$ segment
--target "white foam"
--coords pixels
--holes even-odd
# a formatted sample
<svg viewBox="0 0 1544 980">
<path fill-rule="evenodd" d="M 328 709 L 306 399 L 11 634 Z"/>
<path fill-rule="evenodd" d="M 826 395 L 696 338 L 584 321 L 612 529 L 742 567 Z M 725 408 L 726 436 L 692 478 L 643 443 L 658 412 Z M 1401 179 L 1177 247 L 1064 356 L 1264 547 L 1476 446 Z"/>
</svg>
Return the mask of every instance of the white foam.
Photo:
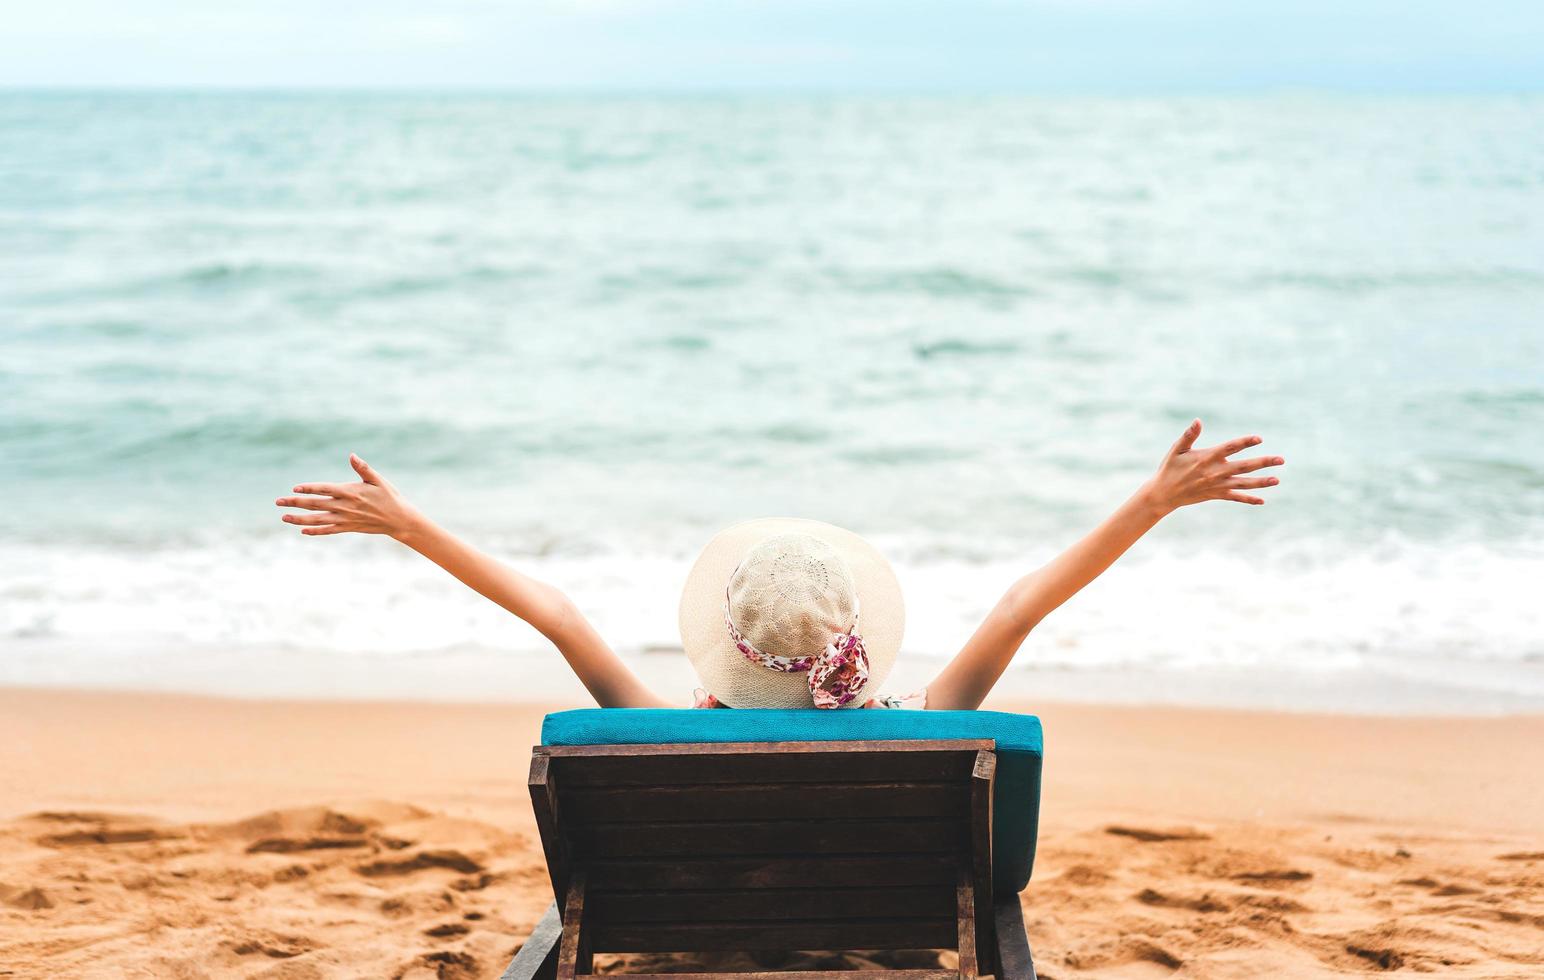
<svg viewBox="0 0 1544 980">
<path fill-rule="evenodd" d="M 1372 672 L 1459 692 L 1491 690 L 1544 701 L 1544 610 L 1529 584 L 1544 581 L 1544 554 L 1467 545 L 1452 547 L 1398 543 L 1336 555 L 1323 548 L 1262 560 L 1200 550 L 1152 550 L 1122 562 L 1036 629 L 1002 683 L 1003 692 L 1034 691 L 1032 678 L 1047 671 L 1107 677 L 1131 670 L 1197 676 L 1220 673 L 1297 676 L 1310 683 Z M 283 658 L 284 691 L 340 693 L 335 661 L 361 666 L 443 653 L 494 652 L 539 673 L 553 668 L 552 650 L 536 632 L 390 541 L 370 539 L 339 546 L 294 538 L 232 545 L 192 545 L 151 552 L 28 546 L 0 548 L 0 682 L 89 684 L 114 673 L 103 665 L 157 651 L 156 668 L 172 687 L 197 690 L 222 686 L 208 669 L 209 651 L 290 651 L 312 656 Z M 513 564 L 568 591 L 618 650 L 636 658 L 677 648 L 676 605 L 688 557 L 614 552 L 566 556 L 507 555 Z M 945 557 L 924 542 L 889 542 L 909 603 L 906 647 L 895 684 L 920 684 L 961 644 L 1010 583 L 1044 559 L 974 561 Z"/>
</svg>

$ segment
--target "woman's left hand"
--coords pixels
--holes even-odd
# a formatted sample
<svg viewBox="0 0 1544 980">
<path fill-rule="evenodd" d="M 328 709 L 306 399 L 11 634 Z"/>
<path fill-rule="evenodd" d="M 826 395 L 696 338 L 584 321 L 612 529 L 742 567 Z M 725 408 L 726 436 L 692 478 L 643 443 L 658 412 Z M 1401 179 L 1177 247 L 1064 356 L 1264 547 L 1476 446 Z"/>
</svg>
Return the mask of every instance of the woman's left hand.
<svg viewBox="0 0 1544 980">
<path fill-rule="evenodd" d="M 1157 472 L 1144 487 L 1144 492 L 1153 504 L 1165 513 L 1183 506 L 1213 499 L 1260 505 L 1266 501 L 1245 491 L 1277 486 L 1279 479 L 1273 476 L 1253 477 L 1245 475 L 1265 468 L 1284 465 L 1284 458 L 1277 456 L 1263 456 L 1234 461 L 1227 458 L 1261 443 L 1263 439 L 1254 435 L 1240 437 L 1209 448 L 1197 449 L 1194 444 L 1202 429 L 1201 420 L 1193 421 L 1167 453 Z"/>
</svg>

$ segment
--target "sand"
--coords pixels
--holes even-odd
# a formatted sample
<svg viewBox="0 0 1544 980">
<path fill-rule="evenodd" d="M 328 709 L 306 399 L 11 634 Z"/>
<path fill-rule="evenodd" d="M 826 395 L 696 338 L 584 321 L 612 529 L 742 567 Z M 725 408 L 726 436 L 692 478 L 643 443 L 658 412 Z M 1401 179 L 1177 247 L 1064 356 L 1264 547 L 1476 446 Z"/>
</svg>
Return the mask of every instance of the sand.
<svg viewBox="0 0 1544 980">
<path fill-rule="evenodd" d="M 0 689 L 0 977 L 496 977 L 550 898 L 522 781 L 544 706 L 238 701 L 159 695 Z M 1023 895 L 1028 930 L 1043 977 L 1258 977 L 1399 971 L 1487 977 L 1544 975 L 1544 783 L 1537 760 L 1544 718 L 1383 718 L 1048 704 L 1032 706 L 1047 724 L 1048 753 L 1041 846 L 1033 882 Z"/>
</svg>

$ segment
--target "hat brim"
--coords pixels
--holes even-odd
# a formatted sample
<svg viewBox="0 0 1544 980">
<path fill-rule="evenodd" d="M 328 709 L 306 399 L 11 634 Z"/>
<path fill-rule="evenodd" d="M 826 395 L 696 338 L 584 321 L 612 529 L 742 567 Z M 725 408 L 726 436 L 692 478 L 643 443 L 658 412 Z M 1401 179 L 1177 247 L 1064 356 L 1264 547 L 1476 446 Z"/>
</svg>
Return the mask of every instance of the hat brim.
<svg viewBox="0 0 1544 980">
<path fill-rule="evenodd" d="M 899 582 L 887 561 L 869 544 L 853 532 L 822 522 L 792 518 L 766 518 L 743 522 L 721 531 L 708 543 L 688 574 L 680 605 L 679 622 L 683 647 L 707 692 L 732 708 L 803 708 L 814 707 L 806 673 L 782 673 L 751 662 L 734 645 L 724 621 L 725 590 L 731 576 L 752 547 L 768 537 L 790 533 L 808 534 L 823 541 L 840 553 L 852 573 L 859 601 L 859 630 L 869 657 L 870 678 L 855 706 L 876 695 L 893 668 L 904 634 L 904 606 Z"/>
</svg>

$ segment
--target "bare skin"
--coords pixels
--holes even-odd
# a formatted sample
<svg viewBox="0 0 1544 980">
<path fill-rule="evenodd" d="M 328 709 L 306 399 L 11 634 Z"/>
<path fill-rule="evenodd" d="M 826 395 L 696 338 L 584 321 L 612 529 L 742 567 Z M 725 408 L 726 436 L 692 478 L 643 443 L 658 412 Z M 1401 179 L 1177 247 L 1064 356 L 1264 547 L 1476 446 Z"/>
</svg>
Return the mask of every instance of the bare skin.
<svg viewBox="0 0 1544 980">
<path fill-rule="evenodd" d="M 1195 419 L 1165 455 L 1156 473 L 1107 519 L 1047 565 L 1014 583 L 955 657 L 928 686 L 928 709 L 976 709 L 989 693 L 1035 625 L 1096 578 L 1168 514 L 1182 507 L 1214 499 L 1261 506 L 1265 500 L 1248 492 L 1276 485 L 1277 477 L 1248 475 L 1284 463 L 1282 457 L 1264 456 L 1238 460 L 1229 458 L 1262 442 L 1259 436 L 1246 436 L 1204 449 L 1194 448 L 1202 423 Z M 667 707 L 672 705 L 644 686 L 562 591 L 507 567 L 461 540 L 422 514 L 360 457 L 351 454 L 350 463 L 361 482 L 299 484 L 275 505 L 304 512 L 281 517 L 309 536 L 355 533 L 387 534 L 440 566 L 461 582 L 535 627 L 555 645 L 598 704 L 604 707 Z"/>
<path fill-rule="evenodd" d="M 1206 449 L 1193 448 L 1201 430 L 1201 421 L 1195 419 L 1169 450 L 1156 473 L 1107 519 L 1048 564 L 1013 584 L 957 655 L 928 686 L 928 708 L 973 709 L 979 707 L 1037 623 L 1104 572 L 1157 523 L 1178 508 L 1211 500 L 1228 500 L 1251 505 L 1264 505 L 1264 499 L 1247 492 L 1277 485 L 1276 476 L 1247 476 L 1255 471 L 1285 464 L 1281 457 L 1265 456 L 1235 461 L 1228 457 L 1261 443 L 1259 436 L 1239 437 Z"/>
<path fill-rule="evenodd" d="M 351 533 L 387 534 L 445 569 L 462 583 L 533 626 L 555 645 L 598 704 L 607 707 L 663 707 L 671 705 L 647 689 L 596 631 L 567 596 L 556 588 L 511 569 L 451 534 L 418 511 L 394 487 L 356 454 L 349 460 L 361 483 L 311 483 L 294 486 L 294 496 L 277 499 L 277 506 L 298 508 L 309 513 L 283 515 L 284 522 L 301 526 L 301 534 L 312 536 Z"/>
</svg>

